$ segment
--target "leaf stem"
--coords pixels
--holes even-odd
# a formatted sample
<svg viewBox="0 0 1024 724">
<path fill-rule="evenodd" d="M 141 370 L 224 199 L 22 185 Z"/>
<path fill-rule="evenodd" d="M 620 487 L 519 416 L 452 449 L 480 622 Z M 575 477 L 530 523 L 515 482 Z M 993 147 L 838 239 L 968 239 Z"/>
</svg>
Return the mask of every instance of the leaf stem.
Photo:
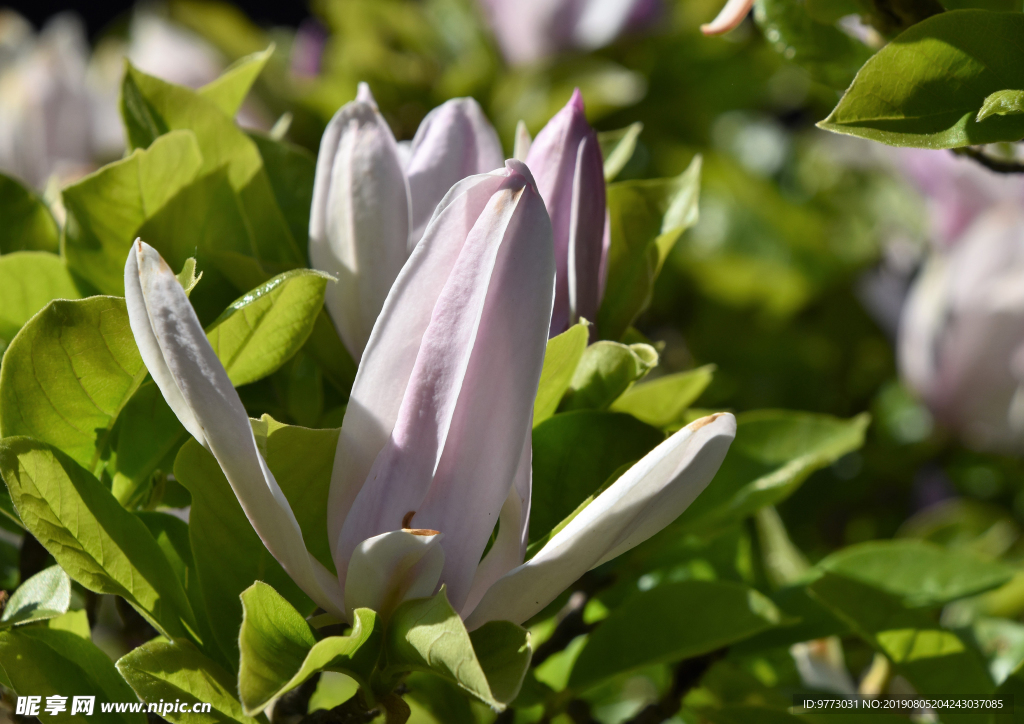
<svg viewBox="0 0 1024 724">
<path fill-rule="evenodd" d="M 975 161 L 986 168 L 994 172 L 1004 174 L 1011 174 L 1024 173 L 1024 163 L 998 159 L 987 154 L 979 148 L 973 147 L 962 147 L 964 148 L 950 149 L 952 153 L 969 158 Z"/>
</svg>

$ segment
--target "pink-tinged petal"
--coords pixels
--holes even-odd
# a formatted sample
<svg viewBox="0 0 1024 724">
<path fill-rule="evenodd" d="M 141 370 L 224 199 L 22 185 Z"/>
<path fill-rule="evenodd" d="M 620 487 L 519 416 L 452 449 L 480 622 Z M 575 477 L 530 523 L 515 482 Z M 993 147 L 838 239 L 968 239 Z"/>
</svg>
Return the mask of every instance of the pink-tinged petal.
<svg viewBox="0 0 1024 724">
<path fill-rule="evenodd" d="M 437 588 L 444 562 L 444 553 L 439 544 L 444 536 L 435 531 L 403 529 L 387 532 L 361 542 L 354 550 L 348 566 L 345 582 L 345 606 L 350 615 L 357 608 L 370 608 L 386 618 L 405 599 L 431 597 Z"/>
<path fill-rule="evenodd" d="M 607 216 L 603 160 L 595 137 L 585 137 L 579 144 L 572 190 L 568 253 L 568 291 L 570 311 L 569 325 L 575 324 L 581 317 L 596 322 L 603 285 L 601 275 L 604 258 L 604 238 Z"/>
<path fill-rule="evenodd" d="M 422 341 L 393 432 L 376 461 L 343 526 L 340 557 L 365 538 L 394 528 L 411 513 L 413 525 L 446 532 L 444 581 L 452 606 L 458 610 L 468 594 L 472 578 L 518 469 L 543 360 L 553 281 L 550 221 L 527 168 L 520 162 L 510 160 L 502 186 L 493 194 L 468 235 L 437 302 Z M 438 218 L 428 229 L 422 244 L 430 243 Z"/>
<path fill-rule="evenodd" d="M 505 182 L 503 172 L 468 178 L 452 188 L 436 210 L 430 232 L 414 250 L 392 288 L 368 342 L 351 391 L 336 451 L 328 504 L 328 531 L 336 566 L 346 565 L 351 551 L 341 557 L 338 550 L 341 528 L 378 455 L 387 442 L 394 428 L 425 330 L 430 322 L 434 307 L 448 279 L 471 229 L 491 197 Z M 397 522 L 386 529 L 397 528 Z"/>
<path fill-rule="evenodd" d="M 489 172 L 503 167 L 504 156 L 499 138 L 477 102 L 471 98 L 456 98 L 448 101 L 429 112 L 418 128 L 412 143 L 407 169 L 412 208 L 412 232 L 409 238 L 410 249 L 419 241 L 437 205 L 455 183 L 470 176 Z"/>
<path fill-rule="evenodd" d="M 520 120 L 517 124 L 515 134 L 513 158 L 525 162 L 532 144 L 532 138 L 528 129 L 524 121 Z"/>
<path fill-rule="evenodd" d="M 739 26 L 749 13 L 755 0 L 729 0 L 713 21 L 701 26 L 702 33 L 707 36 L 720 35 L 730 31 Z"/>
<path fill-rule="evenodd" d="M 527 65 L 541 61 L 571 46 L 573 33 L 579 13 L 577 3 L 564 0 L 482 0 L 489 22 L 504 56 L 511 65 Z"/>
<path fill-rule="evenodd" d="M 197 439 L 215 456 L 250 522 L 268 549 L 296 582 L 318 605 L 337 615 L 343 615 L 341 590 L 336 578 L 307 552 L 300 528 L 288 502 L 259 452 L 247 414 L 223 367 L 214 352 L 184 291 L 173 272 L 153 248 L 137 240 L 129 256 L 125 273 L 130 325 L 138 340 L 147 369 L 155 371 L 154 380 L 167 399 L 188 409 L 181 422 L 198 428 L 200 435 Z"/>
<path fill-rule="evenodd" d="M 632 467 L 551 539 L 537 555 L 496 582 L 465 621 L 470 631 L 491 620 L 525 621 L 540 611 L 585 572 L 619 555 L 654 535 L 678 517 L 706 487 L 717 471 L 735 435 L 736 425 L 733 415 L 720 413 L 694 422 L 673 435 Z"/>
<path fill-rule="evenodd" d="M 577 257 L 596 262 L 588 272 L 596 276 L 581 286 L 589 292 L 598 291 L 599 258 L 605 214 L 605 195 L 602 160 L 596 134 L 586 121 L 581 92 L 576 89 L 567 105 L 554 116 L 533 141 L 527 156 L 527 164 L 534 175 L 552 221 L 557 272 L 555 298 L 549 334 L 556 335 L 569 327 L 572 314 L 572 302 L 569 289 L 570 259 L 570 242 L 575 246 Z M 580 183 L 576 184 L 578 158 L 584 165 L 580 172 Z M 578 220 L 574 226 L 574 199 Z M 597 177 L 592 176 L 596 167 L 599 173 Z"/>
<path fill-rule="evenodd" d="M 606 208 L 601 250 L 601 256 L 599 272 L 599 276 L 598 309 L 600 306 L 600 302 L 603 298 L 606 287 L 608 274 L 608 255 L 610 247 L 610 213 Z"/>
<path fill-rule="evenodd" d="M 498 534 L 491 548 L 477 567 L 463 610 L 464 617 L 475 608 L 491 585 L 507 573 L 523 563 L 528 544 L 529 516 L 532 491 L 532 428 L 527 433 L 514 483 L 500 512 Z"/>
<path fill-rule="evenodd" d="M 357 99 L 341 108 L 331 121 L 322 139 L 317 163 L 311 212 L 309 252 L 312 265 L 337 277 L 338 282 L 327 286 L 325 303 L 339 334 L 352 356 L 358 361 L 392 284 L 407 259 L 411 212 L 408 187 L 396 142 L 365 84 L 361 84 Z"/>
</svg>

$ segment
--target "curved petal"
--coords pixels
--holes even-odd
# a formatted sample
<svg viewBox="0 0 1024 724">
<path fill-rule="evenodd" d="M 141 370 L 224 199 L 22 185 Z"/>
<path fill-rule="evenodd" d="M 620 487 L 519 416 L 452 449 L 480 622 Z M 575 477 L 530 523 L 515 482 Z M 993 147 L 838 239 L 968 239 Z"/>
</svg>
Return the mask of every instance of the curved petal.
<svg viewBox="0 0 1024 724">
<path fill-rule="evenodd" d="M 439 544 L 443 536 L 435 531 L 403 530 L 387 532 L 364 541 L 357 546 L 349 563 L 345 583 L 345 605 L 350 613 L 357 608 L 369 608 L 386 617 L 406 598 L 424 598 L 433 595 L 437 587 L 444 562 L 444 553 Z"/>
<path fill-rule="evenodd" d="M 528 426 L 543 360 L 553 281 L 550 223 L 542 202 L 523 163 L 511 160 L 502 183 L 472 227 L 433 310 L 431 320 L 424 333 L 394 429 L 376 461 L 343 526 L 339 554 L 341 560 L 363 539 L 391 529 L 414 513 L 416 526 L 451 532 L 445 543 L 445 571 L 442 577 L 452 604 L 458 610 L 468 593 L 472 577 L 518 468 L 524 442 L 522 431 Z M 433 223 L 422 243 L 434 243 Z"/>
<path fill-rule="evenodd" d="M 671 436 L 632 467 L 553 537 L 537 555 L 496 582 L 465 621 L 470 631 L 491 620 L 508 620 L 521 623 L 540 611 L 585 572 L 619 555 L 657 533 L 681 514 L 714 477 L 735 435 L 735 417 L 726 413 L 720 413 L 694 422 Z"/>
<path fill-rule="evenodd" d="M 408 187 L 399 152 L 390 128 L 380 114 L 365 84 L 360 84 L 359 97 L 341 108 L 330 122 L 322 140 L 317 163 L 311 211 L 309 252 L 312 266 L 338 277 L 338 283 L 327 285 L 325 302 L 339 334 L 354 359 L 359 359 L 392 284 L 407 259 L 411 212 Z"/>
<path fill-rule="evenodd" d="M 199 441 L 215 456 L 250 522 L 266 546 L 293 579 L 317 604 L 336 615 L 343 615 L 342 594 L 336 578 L 307 552 L 298 523 L 288 502 L 258 450 L 249 419 L 236 392 L 210 344 L 178 280 L 156 250 L 141 241 L 136 241 L 126 263 L 125 281 L 130 323 L 145 363 L 174 411 L 183 410 L 182 422 L 200 431 Z"/>
<path fill-rule="evenodd" d="M 595 136 L 587 136 L 581 140 L 578 147 L 573 180 L 569 230 L 567 279 L 569 303 L 569 324 L 575 324 L 581 317 L 596 322 L 603 287 L 602 268 L 604 261 L 604 240 L 607 216 L 605 184 L 603 172 L 603 159 Z"/>
<path fill-rule="evenodd" d="M 412 142 L 407 168 L 412 210 L 412 231 L 409 237 L 410 249 L 419 241 L 437 205 L 455 183 L 470 176 L 489 172 L 502 167 L 504 158 L 501 144 L 496 132 L 475 100 L 471 98 L 457 98 L 448 101 L 429 112 L 420 125 Z"/>
<path fill-rule="evenodd" d="M 739 26 L 749 13 L 755 0 L 729 0 L 713 21 L 701 26 L 702 33 L 707 36 L 720 35 L 728 32 Z"/>
</svg>

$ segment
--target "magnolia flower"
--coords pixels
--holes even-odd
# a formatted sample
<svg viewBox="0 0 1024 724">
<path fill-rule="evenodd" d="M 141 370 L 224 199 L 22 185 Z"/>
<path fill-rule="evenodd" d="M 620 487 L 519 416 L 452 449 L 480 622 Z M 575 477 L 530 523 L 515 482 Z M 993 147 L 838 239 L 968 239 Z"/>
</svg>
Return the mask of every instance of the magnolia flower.
<svg viewBox="0 0 1024 724">
<path fill-rule="evenodd" d="M 323 609 L 346 619 L 356 607 L 370 607 L 386 615 L 404 599 L 428 596 L 445 586 L 449 601 L 472 629 L 494 618 L 521 622 L 538 612 L 584 572 L 644 541 L 674 519 L 712 479 L 735 433 L 735 420 L 726 413 L 705 418 L 674 434 L 600 495 L 531 559 L 524 563 L 531 491 L 531 414 L 544 356 L 555 276 L 550 222 L 530 171 L 513 159 L 502 170 L 462 180 L 445 196 L 388 296 L 362 357 L 339 437 L 328 500 L 327 525 L 337 578 L 307 552 L 297 521 L 259 451 L 242 406 L 174 274 L 152 248 L 138 240 L 126 262 L 126 297 L 131 325 L 147 368 L 181 422 L 215 456 L 258 535 L 299 586 Z M 499 518 L 498 534 L 484 560 L 480 560 Z"/>
<path fill-rule="evenodd" d="M 481 0 L 484 10 L 504 56 L 512 65 L 523 65 L 540 61 L 569 49 L 593 50 L 605 46 L 629 30 L 649 27 L 660 14 L 662 3 L 658 0 Z"/>
<path fill-rule="evenodd" d="M 581 317 L 595 321 L 604 287 L 609 236 L 602 155 L 595 132 L 586 121 L 582 94 L 576 89 L 567 105 L 550 120 L 529 146 L 526 161 L 534 175 L 552 220 L 557 270 L 555 296 L 550 333 L 554 335 L 561 333 Z"/>
<path fill-rule="evenodd" d="M 970 445 L 979 449 L 1012 452 L 1024 449 L 1024 214 L 1016 204 L 1007 204 L 985 211 L 949 250 L 936 252 L 914 283 L 902 313 L 898 341 L 898 363 L 905 382 L 921 396 L 939 421 L 962 437 Z"/>
<path fill-rule="evenodd" d="M 431 111 L 420 125 L 405 158 L 366 84 L 361 82 L 356 100 L 343 106 L 332 119 L 322 139 L 318 157 L 310 221 L 309 257 L 313 266 L 339 277 L 339 283 L 328 288 L 326 305 L 347 349 L 358 361 L 394 280 L 420 238 L 438 203 L 455 183 L 469 176 L 501 167 L 504 158 L 499 138 L 474 99 L 454 99 Z"/>
<path fill-rule="evenodd" d="M 754 0 L 727 0 L 726 4 L 713 21 L 701 26 L 701 30 L 705 36 L 721 35 L 735 29 L 746 18 L 754 4 Z"/>
</svg>

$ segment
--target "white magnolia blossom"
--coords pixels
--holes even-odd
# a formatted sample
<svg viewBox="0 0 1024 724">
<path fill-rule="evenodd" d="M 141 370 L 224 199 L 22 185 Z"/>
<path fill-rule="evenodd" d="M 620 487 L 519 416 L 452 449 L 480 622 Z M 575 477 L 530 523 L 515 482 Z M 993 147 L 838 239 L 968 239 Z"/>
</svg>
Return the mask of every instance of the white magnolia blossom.
<svg viewBox="0 0 1024 724">
<path fill-rule="evenodd" d="M 499 138 L 476 101 L 470 98 L 452 99 L 428 113 L 408 147 L 397 144 L 367 85 L 361 82 L 356 99 L 342 107 L 328 125 L 319 150 L 310 220 L 309 252 L 312 265 L 339 278 L 339 284 L 329 287 L 325 303 L 341 338 L 356 361 L 360 357 L 394 280 L 422 235 L 436 206 L 456 181 L 501 167 L 504 159 Z"/>
<path fill-rule="evenodd" d="M 348 619 L 356 607 L 371 607 L 386 615 L 403 600 L 431 595 L 442 587 L 470 629 L 496 619 L 522 622 L 536 614 L 586 571 L 634 547 L 672 522 L 712 480 L 735 434 L 735 419 L 727 413 L 708 416 L 675 433 L 613 483 L 529 560 L 525 561 L 532 479 L 532 412 L 545 351 L 554 291 L 555 270 L 551 223 L 533 178 L 524 163 L 512 159 L 503 169 L 459 181 L 443 199 L 391 288 L 364 350 L 339 436 L 326 514 L 336 578 L 307 551 L 295 516 L 258 449 L 245 411 L 172 270 L 141 240 L 134 244 L 125 268 L 126 297 L 131 326 L 146 366 L 184 427 L 216 457 L 257 534 L 297 584 L 324 610 Z M 498 536 L 485 557 L 481 558 L 499 518 Z"/>
<path fill-rule="evenodd" d="M 904 381 L 922 397 L 938 420 L 975 448 L 1011 452 L 1024 450 L 1024 213 L 1016 203 L 995 206 L 982 213 L 949 249 L 936 251 L 914 283 L 902 313 L 898 343 L 898 361 Z"/>
</svg>

